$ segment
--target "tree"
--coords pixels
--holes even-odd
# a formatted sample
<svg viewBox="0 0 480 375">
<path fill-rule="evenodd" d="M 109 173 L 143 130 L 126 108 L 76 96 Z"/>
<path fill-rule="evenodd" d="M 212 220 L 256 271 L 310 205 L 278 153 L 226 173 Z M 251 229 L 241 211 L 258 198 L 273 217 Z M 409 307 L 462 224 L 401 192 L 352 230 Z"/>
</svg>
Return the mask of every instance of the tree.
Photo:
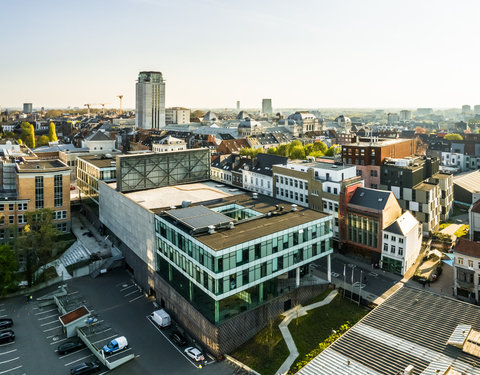
<svg viewBox="0 0 480 375">
<path fill-rule="evenodd" d="M 260 153 L 264 153 L 264 152 L 263 148 L 258 148 L 254 149 L 249 147 L 245 148 L 242 148 L 239 153 L 240 155 L 249 157 L 253 159 L 254 158 Z"/>
<path fill-rule="evenodd" d="M 289 145 L 287 144 L 283 144 L 278 147 L 277 155 L 287 157 L 289 156 Z"/>
<path fill-rule="evenodd" d="M 273 147 L 275 146 L 271 147 L 267 150 L 268 155 L 269 154 L 271 154 L 275 155 L 279 152 L 278 151 L 277 147 Z"/>
<path fill-rule="evenodd" d="M 290 156 L 291 159 L 305 159 L 305 151 L 302 145 L 296 145 L 291 149 Z"/>
<path fill-rule="evenodd" d="M 34 279 L 34 272 L 41 266 L 47 264 L 53 253 L 55 242 L 58 232 L 54 226 L 53 221 L 53 211 L 49 209 L 40 209 L 33 212 L 28 212 L 24 214 L 27 223 L 23 229 L 18 235 L 15 244 L 17 251 L 25 251 L 24 259 L 26 260 L 26 274 L 28 285 L 31 286 Z M 16 233 L 18 228 L 10 228 Z"/>
<path fill-rule="evenodd" d="M 49 137 L 45 135 L 43 135 L 39 138 L 38 142 L 38 146 L 41 146 L 48 145 L 50 140 L 49 141 Z"/>
<path fill-rule="evenodd" d="M 288 146 L 289 150 L 289 155 L 291 154 L 293 149 L 298 146 L 301 146 L 303 149 L 303 146 L 301 142 L 302 141 L 296 140 L 292 141 Z"/>
<path fill-rule="evenodd" d="M 18 265 L 17 260 L 13 251 L 8 244 L 0 245 L 0 294 L 4 294 L 8 292 L 9 289 L 15 285 L 16 278 L 16 274 L 18 270 Z"/>
<path fill-rule="evenodd" d="M 305 155 L 310 155 L 310 154 L 313 150 L 313 144 L 308 144 L 304 146 Z"/>
<path fill-rule="evenodd" d="M 319 151 L 323 153 L 324 155 L 327 150 L 327 147 L 324 142 L 320 141 L 314 143 L 313 148 L 314 151 Z"/>
<path fill-rule="evenodd" d="M 325 156 L 334 156 L 336 154 L 340 153 L 341 149 L 339 145 L 332 145 L 332 146 L 328 148 L 329 149 L 325 152 Z"/>
<path fill-rule="evenodd" d="M 31 148 L 35 148 L 35 135 L 33 125 L 27 122 L 22 122 L 20 126 L 21 126 L 21 133 L 20 138 L 23 142 L 25 144 L 29 147 Z"/>
<path fill-rule="evenodd" d="M 52 121 L 49 125 L 49 133 L 48 138 L 50 142 L 56 142 L 58 139 L 56 133 L 55 125 Z"/>
<path fill-rule="evenodd" d="M 449 133 L 444 136 L 444 139 L 451 140 L 463 140 L 463 137 L 459 134 L 453 133 Z"/>
</svg>

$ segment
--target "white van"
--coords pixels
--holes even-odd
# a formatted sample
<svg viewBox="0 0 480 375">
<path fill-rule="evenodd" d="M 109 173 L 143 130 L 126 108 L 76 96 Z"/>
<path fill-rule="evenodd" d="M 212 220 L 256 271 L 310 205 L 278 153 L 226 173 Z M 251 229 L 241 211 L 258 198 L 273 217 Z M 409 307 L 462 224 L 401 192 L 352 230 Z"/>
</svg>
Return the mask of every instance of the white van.
<svg viewBox="0 0 480 375">
<path fill-rule="evenodd" d="M 115 353 L 128 347 L 128 342 L 126 338 L 127 337 L 122 336 L 116 338 L 112 340 L 107 344 L 103 347 L 103 350 L 106 355 L 110 355 Z"/>
<path fill-rule="evenodd" d="M 151 317 L 154 323 L 156 323 L 158 326 L 162 328 L 170 326 L 171 322 L 171 320 L 170 315 L 164 310 L 162 309 L 154 311 L 151 315 Z"/>
</svg>

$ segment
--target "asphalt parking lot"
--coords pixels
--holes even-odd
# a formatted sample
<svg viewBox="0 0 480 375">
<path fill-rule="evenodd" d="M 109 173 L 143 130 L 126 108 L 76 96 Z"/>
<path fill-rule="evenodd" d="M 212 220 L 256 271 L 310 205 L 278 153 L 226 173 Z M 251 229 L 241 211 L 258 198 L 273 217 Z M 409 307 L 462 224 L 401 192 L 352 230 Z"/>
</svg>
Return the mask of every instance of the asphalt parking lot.
<svg viewBox="0 0 480 375">
<path fill-rule="evenodd" d="M 178 347 L 168 339 L 169 330 L 160 330 L 148 317 L 155 308 L 124 270 L 116 270 L 95 279 L 88 277 L 69 280 L 67 284 L 70 298 L 84 304 L 98 319 L 97 326 L 102 328 L 94 339 L 96 345 L 101 346 L 113 338 L 123 335 L 127 337 L 129 345 L 127 350 L 135 355 L 134 359 L 119 367 L 109 371 L 104 365 L 97 374 L 103 375 L 110 372 L 115 375 L 150 374 L 196 374 L 200 371 L 204 374 L 235 374 L 236 369 L 224 361 L 219 363 L 207 356 L 205 363 L 196 363 L 185 355 L 182 348 Z M 36 302 L 37 298 L 57 288 L 53 287 L 34 294 L 34 302 L 27 303 L 25 297 L 18 297 L 6 300 L 0 300 L 0 315 L 14 319 L 15 343 L 0 345 L 0 374 L 16 375 L 29 374 L 69 374 L 70 369 L 82 362 L 96 360 L 94 354 L 87 348 L 61 356 L 56 353 L 57 346 L 66 340 L 56 305 L 41 306 Z"/>
</svg>

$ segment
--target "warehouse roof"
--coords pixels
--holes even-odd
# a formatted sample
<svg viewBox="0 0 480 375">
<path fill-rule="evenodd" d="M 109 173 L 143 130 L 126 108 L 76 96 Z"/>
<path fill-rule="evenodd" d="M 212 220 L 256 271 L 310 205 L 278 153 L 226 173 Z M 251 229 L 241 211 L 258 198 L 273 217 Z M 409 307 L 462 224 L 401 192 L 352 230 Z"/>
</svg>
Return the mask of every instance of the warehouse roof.
<svg viewBox="0 0 480 375">
<path fill-rule="evenodd" d="M 470 192 L 475 192 L 480 190 L 479 188 L 480 184 L 480 171 L 475 171 L 461 174 L 453 177 L 453 182 L 456 186 L 457 185 Z"/>
</svg>

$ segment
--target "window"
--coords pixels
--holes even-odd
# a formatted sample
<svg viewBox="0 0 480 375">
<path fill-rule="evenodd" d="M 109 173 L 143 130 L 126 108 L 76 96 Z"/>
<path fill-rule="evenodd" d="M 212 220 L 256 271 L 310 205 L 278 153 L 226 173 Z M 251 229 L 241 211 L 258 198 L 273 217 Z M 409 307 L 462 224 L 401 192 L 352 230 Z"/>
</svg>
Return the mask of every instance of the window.
<svg viewBox="0 0 480 375">
<path fill-rule="evenodd" d="M 67 230 L 67 223 L 61 223 L 56 225 L 57 230 L 64 232 L 68 231 Z"/>
<path fill-rule="evenodd" d="M 27 209 L 27 203 L 19 203 L 18 206 L 18 210 L 21 211 L 26 211 Z"/>
<path fill-rule="evenodd" d="M 18 223 L 21 224 L 25 224 L 26 222 L 24 215 L 22 214 L 23 215 L 18 215 Z"/>
<path fill-rule="evenodd" d="M 398 254 L 399 256 L 403 256 L 403 249 L 404 248 L 400 247 L 398 249 Z"/>
<path fill-rule="evenodd" d="M 376 177 L 378 176 L 377 171 L 378 170 L 371 170 L 370 173 L 371 177 Z"/>
<path fill-rule="evenodd" d="M 3 212 L 4 210 L 4 204 L 0 204 L 0 212 Z"/>
<path fill-rule="evenodd" d="M 334 188 L 334 194 L 337 194 L 338 192 L 337 188 Z"/>
<path fill-rule="evenodd" d="M 9 215 L 9 224 L 14 224 L 14 215 Z"/>
<path fill-rule="evenodd" d="M 9 211 L 14 211 L 14 204 L 9 204 Z"/>
<path fill-rule="evenodd" d="M 472 260 L 468 260 L 468 266 L 469 268 L 473 268 L 473 261 Z"/>
<path fill-rule="evenodd" d="M 394 236 L 392 236 L 391 239 L 392 241 L 396 241 L 396 237 Z"/>
<path fill-rule="evenodd" d="M 35 179 L 35 197 L 36 209 L 39 209 L 44 208 L 44 185 L 43 176 L 36 176 Z"/>
<path fill-rule="evenodd" d="M 327 188 L 327 192 L 330 193 L 331 193 L 331 188 L 329 185 Z"/>
<path fill-rule="evenodd" d="M 398 240 L 399 243 L 404 243 L 404 239 L 400 237 Z"/>
<path fill-rule="evenodd" d="M 396 249 L 394 245 L 392 245 L 391 248 L 391 253 L 394 254 L 395 254 L 395 251 Z"/>
<path fill-rule="evenodd" d="M 384 251 L 387 252 L 388 252 L 388 244 L 384 244 Z"/>
<path fill-rule="evenodd" d="M 389 235 L 385 233 L 384 236 L 385 239 L 388 239 Z"/>
<path fill-rule="evenodd" d="M 63 198 L 62 179 L 62 175 L 55 175 L 54 178 L 54 206 L 57 207 L 61 207 L 63 204 Z"/>
<path fill-rule="evenodd" d="M 459 264 L 463 265 L 463 259 L 464 258 L 461 257 L 457 258 L 458 265 Z"/>
</svg>

